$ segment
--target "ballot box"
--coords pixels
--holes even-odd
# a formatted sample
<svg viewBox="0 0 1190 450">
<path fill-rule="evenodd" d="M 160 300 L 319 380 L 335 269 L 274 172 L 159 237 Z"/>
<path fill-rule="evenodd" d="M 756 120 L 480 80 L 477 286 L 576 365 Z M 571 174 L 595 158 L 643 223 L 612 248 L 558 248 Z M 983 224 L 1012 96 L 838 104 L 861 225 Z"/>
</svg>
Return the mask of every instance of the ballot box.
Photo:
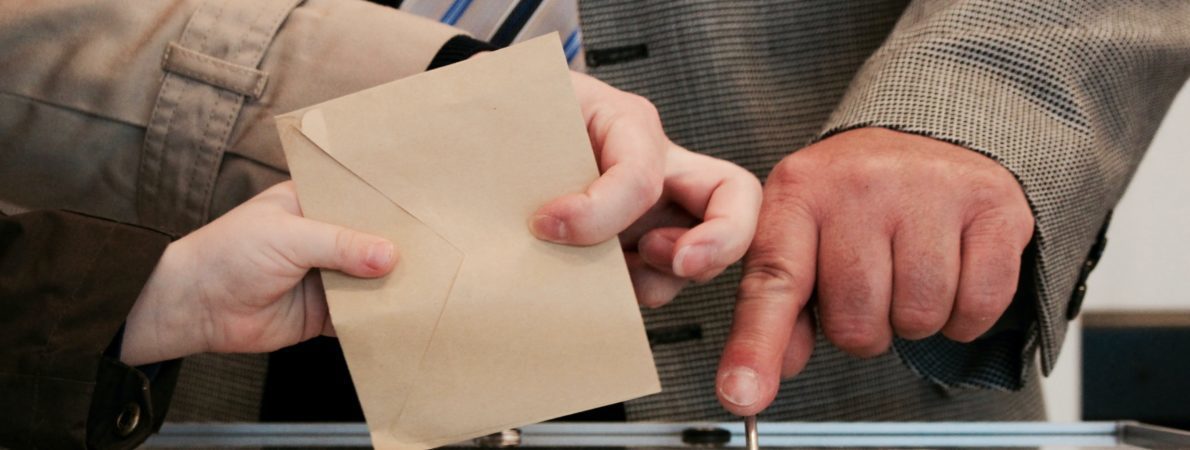
<svg viewBox="0 0 1190 450">
<path fill-rule="evenodd" d="M 760 421 L 758 428 L 760 449 L 794 448 L 1039 448 L 1043 449 L 1116 448 L 1190 448 L 1190 432 L 1132 422 L 1089 422 L 1067 423 L 1028 422 L 939 422 L 817 423 Z M 671 449 L 742 448 L 745 442 L 743 421 L 728 423 L 547 423 L 532 425 L 457 444 L 451 447 L 490 448 L 656 448 Z M 260 448 L 368 448 L 370 441 L 366 426 L 361 424 L 192 424 L 170 423 L 146 443 L 146 448 Z"/>
</svg>

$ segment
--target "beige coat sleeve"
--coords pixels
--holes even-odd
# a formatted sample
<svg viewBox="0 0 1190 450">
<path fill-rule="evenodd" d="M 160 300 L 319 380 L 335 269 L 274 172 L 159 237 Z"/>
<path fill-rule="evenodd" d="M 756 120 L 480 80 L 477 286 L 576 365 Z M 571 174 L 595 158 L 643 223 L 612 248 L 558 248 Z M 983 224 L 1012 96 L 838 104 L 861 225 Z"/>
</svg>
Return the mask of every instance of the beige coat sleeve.
<svg viewBox="0 0 1190 450">
<path fill-rule="evenodd" d="M 423 71 L 444 42 L 461 32 L 447 26 L 362 1 L 312 0 L 177 0 L 146 2 L 131 0 L 38 0 L 0 3 L 0 130 L 5 144 L 0 154 L 0 203 L 26 208 L 67 208 L 182 234 L 285 176 L 285 165 L 271 120 L 274 115 Z"/>
<path fill-rule="evenodd" d="M 25 209 L 68 209 L 183 234 L 288 175 L 272 119 L 277 114 L 423 71 L 446 41 L 460 32 L 446 26 L 357 0 L 31 0 L 0 2 L 0 205 Z M 71 396 L 75 401 L 57 405 L 60 409 L 26 413 L 29 418 L 46 413 L 70 422 L 55 431 L 56 422 L 40 421 L 28 427 L 17 422 L 3 430 L 6 442 L 19 447 L 81 448 L 85 446 L 132 448 L 148 434 L 120 432 L 108 409 L 87 405 L 125 405 L 120 389 L 133 381 L 111 376 L 113 370 L 101 370 L 92 381 L 75 383 L 88 388 L 54 392 L 43 382 L 39 399 Z M 225 402 L 237 408 L 259 394 L 259 384 L 218 374 L 210 384 L 173 392 L 174 407 L 184 406 L 195 389 L 218 409 Z M 164 414 L 164 405 L 155 404 L 155 419 Z"/>
<path fill-rule="evenodd" d="M 1021 372 L 1028 370 L 1039 345 L 1043 372 L 1053 368 L 1069 320 L 1076 316 L 1086 289 L 1085 280 L 1104 247 L 1101 232 L 1144 153 L 1172 99 L 1190 74 L 1190 3 L 1183 0 L 1069 1 L 918 0 L 911 4 L 881 48 L 864 64 L 822 135 L 863 126 L 879 126 L 921 134 L 956 143 L 995 159 L 1018 177 L 1036 217 L 1035 255 L 1027 259 L 1018 299 L 1035 318 L 1020 338 L 984 339 L 967 346 L 937 338 L 914 342 L 898 341 L 895 348 L 907 362 L 924 375 L 943 384 L 1001 388 L 1020 388 Z"/>
</svg>

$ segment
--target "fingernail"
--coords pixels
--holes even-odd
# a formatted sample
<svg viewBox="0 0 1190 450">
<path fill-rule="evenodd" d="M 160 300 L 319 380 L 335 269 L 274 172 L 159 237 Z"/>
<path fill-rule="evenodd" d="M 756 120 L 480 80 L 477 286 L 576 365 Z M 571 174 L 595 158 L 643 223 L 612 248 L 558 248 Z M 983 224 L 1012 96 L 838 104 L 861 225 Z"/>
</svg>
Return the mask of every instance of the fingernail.
<svg viewBox="0 0 1190 450">
<path fill-rule="evenodd" d="M 552 241 L 562 241 L 566 239 L 567 235 L 567 229 L 565 223 L 555 217 L 547 215 L 538 215 L 533 218 L 531 225 L 532 232 L 540 239 Z"/>
<path fill-rule="evenodd" d="M 706 270 L 711 262 L 712 249 L 706 244 L 686 245 L 679 249 L 674 258 L 673 263 L 673 272 L 680 277 L 688 277 L 696 275 Z"/>
<path fill-rule="evenodd" d="M 365 260 L 365 264 L 371 269 L 380 271 L 388 268 L 393 258 L 394 248 L 393 244 L 389 242 L 378 242 L 369 246 Z"/>
<path fill-rule="evenodd" d="M 719 389 L 720 393 L 724 399 L 733 404 L 742 407 L 747 407 L 756 403 L 760 397 L 760 392 L 757 373 L 752 369 L 745 367 L 737 367 L 732 369 L 724 376 L 719 384 Z"/>
</svg>

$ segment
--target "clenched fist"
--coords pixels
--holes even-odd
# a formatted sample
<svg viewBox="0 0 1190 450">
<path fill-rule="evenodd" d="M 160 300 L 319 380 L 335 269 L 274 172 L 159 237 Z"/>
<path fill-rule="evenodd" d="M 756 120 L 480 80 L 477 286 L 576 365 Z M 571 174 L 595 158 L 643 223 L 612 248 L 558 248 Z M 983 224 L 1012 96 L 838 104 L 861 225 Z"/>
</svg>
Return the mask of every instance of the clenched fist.
<svg viewBox="0 0 1190 450">
<path fill-rule="evenodd" d="M 815 290 L 821 331 L 834 345 L 855 356 L 868 357 L 886 352 L 894 335 L 918 340 L 938 333 L 962 343 L 974 340 L 991 327 L 1010 304 L 1016 289 L 1021 256 L 1032 235 L 1035 221 L 1016 177 L 994 160 L 964 148 L 938 140 L 883 129 L 863 128 L 838 134 L 788 156 L 776 166 L 767 181 L 756 238 L 748 254 L 732 329 L 719 368 L 717 383 L 720 400 L 733 414 L 752 415 L 767 407 L 775 397 L 780 379 L 800 373 L 811 353 L 815 332 L 808 301 Z"/>
</svg>

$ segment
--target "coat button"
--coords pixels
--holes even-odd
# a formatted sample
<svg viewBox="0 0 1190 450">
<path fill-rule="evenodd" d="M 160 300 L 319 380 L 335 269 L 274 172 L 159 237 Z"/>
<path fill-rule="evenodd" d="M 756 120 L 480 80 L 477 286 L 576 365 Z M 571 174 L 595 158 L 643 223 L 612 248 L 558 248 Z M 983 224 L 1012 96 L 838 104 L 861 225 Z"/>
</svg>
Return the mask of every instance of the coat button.
<svg viewBox="0 0 1190 450">
<path fill-rule="evenodd" d="M 117 434 L 121 437 L 126 437 L 132 434 L 139 423 L 141 409 L 137 403 L 129 402 L 123 409 L 117 417 L 115 422 Z"/>
<path fill-rule="evenodd" d="M 1106 216 L 1097 237 L 1096 241 L 1092 246 L 1080 270 L 1079 276 L 1076 287 L 1067 305 L 1066 318 L 1072 321 L 1079 313 L 1087 292 L 1087 287 L 1086 283 L 1090 274 L 1095 268 L 1099 262 L 1107 245 L 1108 240 L 1106 236 L 1107 230 L 1111 221 L 1112 213 L 1110 210 Z"/>
<path fill-rule="evenodd" d="M 1073 320 L 1080 312 L 1082 304 L 1087 292 L 1087 287 L 1085 282 L 1081 282 L 1075 289 L 1070 301 L 1067 306 L 1067 312 L 1066 316 L 1068 320 Z"/>
</svg>

